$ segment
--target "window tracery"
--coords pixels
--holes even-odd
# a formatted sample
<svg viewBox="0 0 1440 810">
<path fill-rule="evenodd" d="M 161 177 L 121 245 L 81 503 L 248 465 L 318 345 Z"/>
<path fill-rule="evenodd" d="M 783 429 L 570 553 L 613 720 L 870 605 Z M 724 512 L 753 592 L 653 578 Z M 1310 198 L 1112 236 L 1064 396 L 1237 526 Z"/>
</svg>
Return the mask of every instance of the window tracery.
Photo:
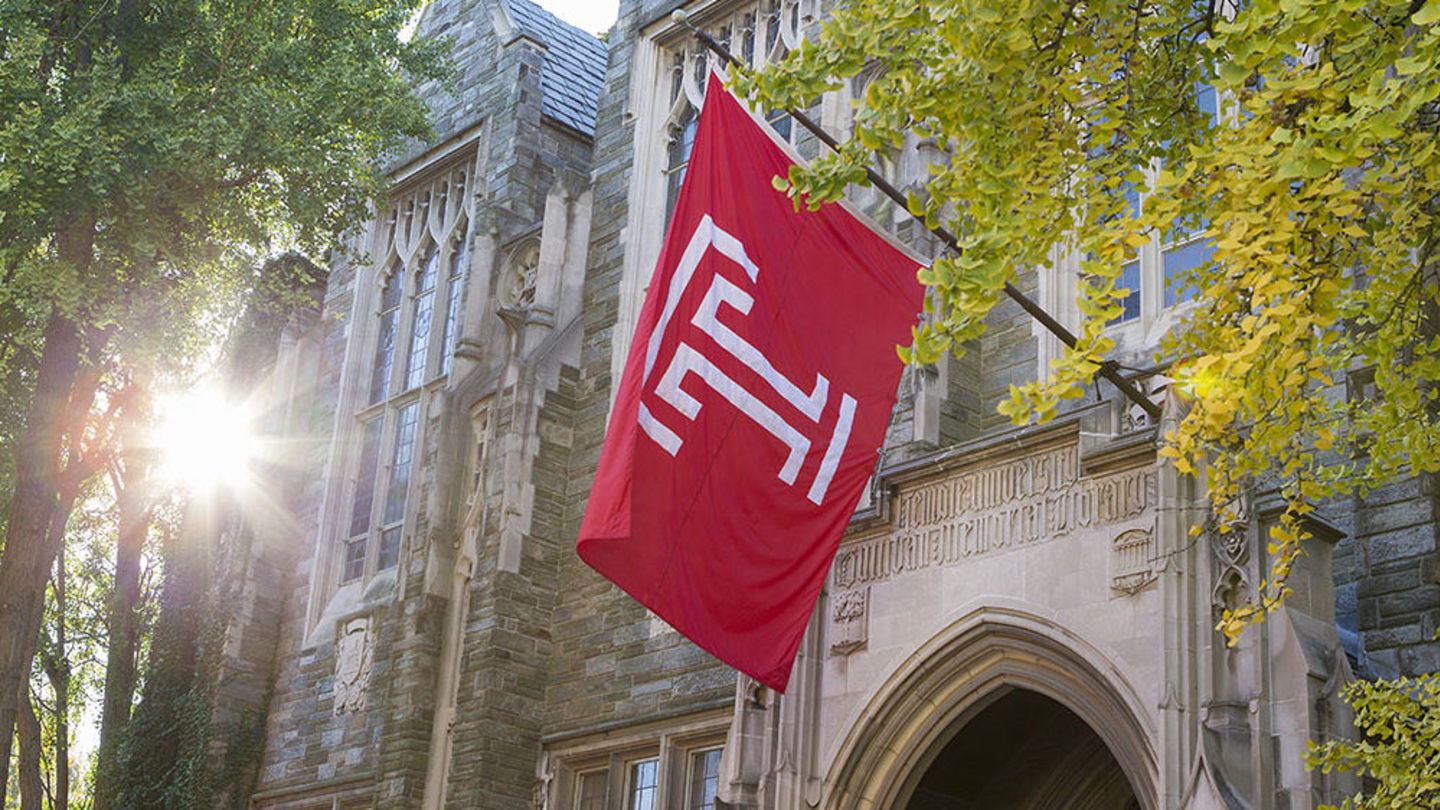
<svg viewBox="0 0 1440 810">
<path fill-rule="evenodd" d="M 466 271 L 469 216 L 465 195 L 468 167 L 462 162 L 437 171 L 397 194 L 377 231 L 378 241 L 371 255 L 382 256 L 375 282 L 378 288 L 371 317 L 375 334 L 364 397 L 355 415 L 355 463 L 337 578 L 342 585 L 394 567 L 399 563 L 416 447 L 421 431 L 422 404 L 430 384 L 448 375 L 461 326 L 460 314 Z"/>
</svg>

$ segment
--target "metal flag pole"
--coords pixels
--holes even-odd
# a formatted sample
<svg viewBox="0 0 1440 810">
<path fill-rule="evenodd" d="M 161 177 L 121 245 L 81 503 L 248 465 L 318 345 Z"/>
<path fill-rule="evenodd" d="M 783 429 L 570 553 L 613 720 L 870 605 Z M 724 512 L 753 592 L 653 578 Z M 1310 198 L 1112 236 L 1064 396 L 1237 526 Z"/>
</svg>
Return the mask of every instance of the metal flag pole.
<svg viewBox="0 0 1440 810">
<path fill-rule="evenodd" d="M 1008 280 L 1003 287 L 1003 292 L 1059 339 L 1072 349 L 1077 345 L 1077 338 L 1068 329 Z M 867 166 L 865 172 L 870 182 L 940 240 L 957 255 L 964 253 L 954 236 L 944 227 L 926 225 L 923 218 L 910 212 L 904 195 L 874 169 Z M 1119 372 L 1119 364 L 1113 360 L 1105 360 L 1096 372 L 1117 388 L 1123 395 L 1143 409 L 1153 421 L 1158 421 L 1161 415 L 1161 408 Z M 672 13 L 672 19 L 692 31 L 700 42 L 724 61 L 727 65 L 745 69 L 745 65 L 722 44 L 690 22 L 688 13 L 681 9 Z M 788 109 L 786 113 L 833 151 L 840 151 L 840 143 L 806 115 L 798 110 Z"/>
</svg>

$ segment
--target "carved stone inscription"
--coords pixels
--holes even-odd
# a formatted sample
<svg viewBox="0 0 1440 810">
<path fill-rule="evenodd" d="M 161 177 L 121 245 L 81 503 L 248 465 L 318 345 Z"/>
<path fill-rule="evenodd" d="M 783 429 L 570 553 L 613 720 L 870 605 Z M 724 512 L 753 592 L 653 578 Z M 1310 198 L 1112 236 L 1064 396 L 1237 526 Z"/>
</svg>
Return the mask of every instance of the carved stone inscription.
<svg viewBox="0 0 1440 810">
<path fill-rule="evenodd" d="M 894 533 L 842 547 L 835 562 L 835 587 L 843 589 L 879 581 L 909 571 L 956 564 L 964 560 L 1067 536 L 1080 530 L 1114 524 L 1141 516 L 1154 503 L 1157 479 L 1155 468 L 1141 468 L 1081 480 L 1077 449 L 1072 446 L 970 472 L 903 491 L 896 500 Z"/>
</svg>

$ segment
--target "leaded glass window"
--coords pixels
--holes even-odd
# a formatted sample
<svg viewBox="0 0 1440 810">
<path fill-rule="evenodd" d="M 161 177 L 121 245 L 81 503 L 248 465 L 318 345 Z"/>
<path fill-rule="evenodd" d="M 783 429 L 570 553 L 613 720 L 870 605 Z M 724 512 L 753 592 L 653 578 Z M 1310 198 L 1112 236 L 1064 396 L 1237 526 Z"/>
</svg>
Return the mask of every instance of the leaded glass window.
<svg viewBox="0 0 1440 810">
<path fill-rule="evenodd" d="M 432 244 L 427 251 L 416 273 L 416 281 L 410 333 L 410 349 L 408 355 L 405 386 L 407 390 L 418 386 L 425 381 L 429 346 L 439 262 L 439 250 Z"/>
<path fill-rule="evenodd" d="M 338 566 L 339 582 L 348 582 L 397 566 L 402 552 L 406 508 L 422 426 L 423 403 L 451 370 L 451 358 L 463 327 L 460 305 L 466 278 L 469 220 L 466 163 L 456 163 L 416 180 L 397 193 L 371 247 L 371 254 L 382 257 L 373 295 L 373 350 L 356 416 L 353 487 Z"/>
<path fill-rule="evenodd" d="M 373 404 L 384 400 L 389 393 L 400 307 L 402 296 L 403 275 L 397 264 L 388 275 L 381 296 L 379 336 L 373 369 L 369 402 Z"/>
<path fill-rule="evenodd" d="M 721 753 L 720 747 L 694 753 L 691 758 L 690 770 L 691 774 L 687 810 L 714 810 L 719 782 L 719 768 Z"/>
<path fill-rule="evenodd" d="M 648 759 L 632 763 L 631 770 L 628 810 L 655 810 L 659 783 L 659 759 Z"/>
<path fill-rule="evenodd" d="M 451 371 L 458 330 L 459 309 L 461 301 L 461 283 L 467 263 L 468 256 L 463 238 L 457 239 L 450 252 L 450 265 L 447 286 L 447 297 L 441 344 L 442 348 L 440 374 L 447 374 Z"/>
<path fill-rule="evenodd" d="M 674 207 L 693 145 L 699 109 L 703 106 L 705 88 L 712 61 L 710 53 L 690 36 L 671 49 L 668 56 L 666 88 L 670 110 L 664 130 L 660 134 L 668 145 L 664 170 L 666 178 L 666 218 Z M 748 65 L 757 68 L 782 58 L 799 43 L 800 0 L 767 0 L 763 3 L 742 5 L 704 27 L 716 40 L 732 48 L 736 56 Z M 793 121 L 784 111 L 769 111 L 763 116 L 782 139 L 792 140 Z"/>
</svg>

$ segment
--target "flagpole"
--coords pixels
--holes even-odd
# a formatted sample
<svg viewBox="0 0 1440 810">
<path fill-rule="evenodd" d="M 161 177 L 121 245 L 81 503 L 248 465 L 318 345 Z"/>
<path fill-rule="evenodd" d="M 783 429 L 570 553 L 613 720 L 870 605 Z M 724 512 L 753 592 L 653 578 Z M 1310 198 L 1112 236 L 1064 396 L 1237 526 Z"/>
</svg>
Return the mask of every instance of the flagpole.
<svg viewBox="0 0 1440 810">
<path fill-rule="evenodd" d="M 1070 348 L 1076 348 L 1078 340 L 1068 329 L 1011 282 L 1006 281 L 1003 288 L 1004 293 Z M 866 166 L 866 177 L 878 189 L 925 227 L 956 254 L 964 253 L 955 238 L 945 227 L 927 225 L 923 218 L 910 212 L 905 196 L 873 168 Z M 1121 375 L 1118 362 L 1106 359 L 1100 365 L 1098 373 L 1118 389 L 1123 395 L 1143 409 L 1154 422 L 1158 422 L 1162 410 L 1128 379 Z M 688 13 L 678 8 L 671 16 L 674 21 L 690 29 L 700 42 L 724 61 L 727 65 L 744 69 L 745 65 L 722 44 L 690 22 Z M 787 109 L 786 113 L 833 151 L 840 151 L 840 143 L 805 114 L 795 109 Z"/>
</svg>

